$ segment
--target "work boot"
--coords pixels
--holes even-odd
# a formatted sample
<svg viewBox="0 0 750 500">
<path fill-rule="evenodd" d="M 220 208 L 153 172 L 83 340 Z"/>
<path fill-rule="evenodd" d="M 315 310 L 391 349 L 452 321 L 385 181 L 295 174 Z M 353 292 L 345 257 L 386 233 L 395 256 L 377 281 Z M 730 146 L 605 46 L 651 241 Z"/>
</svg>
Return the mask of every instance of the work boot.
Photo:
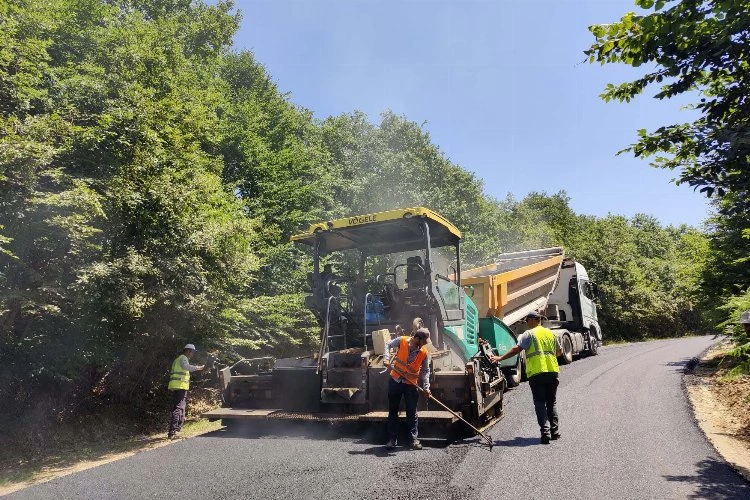
<svg viewBox="0 0 750 500">
<path fill-rule="evenodd" d="M 386 445 L 386 447 L 388 450 L 392 450 L 396 448 L 397 444 L 396 439 L 391 437 Z"/>
<path fill-rule="evenodd" d="M 550 436 L 548 435 L 542 435 L 540 440 L 541 444 L 549 444 L 550 442 Z"/>
<path fill-rule="evenodd" d="M 419 440 L 414 440 L 411 445 L 411 448 L 414 450 L 421 450 L 424 448 Z"/>
<path fill-rule="evenodd" d="M 556 432 L 551 434 L 551 440 L 556 440 L 560 439 L 561 435 L 559 432 Z"/>
</svg>

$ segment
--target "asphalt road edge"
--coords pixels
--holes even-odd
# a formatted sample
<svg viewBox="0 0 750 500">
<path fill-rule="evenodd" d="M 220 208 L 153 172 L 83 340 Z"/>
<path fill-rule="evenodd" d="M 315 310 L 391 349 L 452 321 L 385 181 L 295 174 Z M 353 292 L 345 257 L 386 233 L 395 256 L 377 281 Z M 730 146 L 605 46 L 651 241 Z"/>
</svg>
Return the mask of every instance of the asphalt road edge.
<svg viewBox="0 0 750 500">
<path fill-rule="evenodd" d="M 693 419 L 707 441 L 716 451 L 723 460 L 736 472 L 747 481 L 750 482 L 750 449 L 747 449 L 745 443 L 722 432 L 714 422 L 713 415 L 707 411 L 706 403 L 699 401 L 699 391 L 703 392 L 702 397 L 712 398 L 711 394 L 706 385 L 700 378 L 694 375 L 695 370 L 705 362 L 710 351 L 723 341 L 725 337 L 717 335 L 715 342 L 697 356 L 688 362 L 683 373 L 681 385 L 692 412 Z M 739 443 L 746 453 L 737 454 L 736 449 Z M 714 400 L 715 406 L 722 407 Z"/>
<path fill-rule="evenodd" d="M 76 473 L 130 457 L 143 452 L 152 450 L 173 444 L 183 440 L 188 439 L 215 431 L 217 429 L 211 428 L 194 432 L 189 432 L 175 440 L 170 440 L 165 437 L 154 437 L 152 441 L 129 451 L 112 453 L 107 454 L 98 459 L 82 460 L 69 465 L 38 472 L 29 479 L 16 482 L 10 482 L 4 485 L 0 485 L 0 497 L 40 484 L 55 480 Z"/>
</svg>

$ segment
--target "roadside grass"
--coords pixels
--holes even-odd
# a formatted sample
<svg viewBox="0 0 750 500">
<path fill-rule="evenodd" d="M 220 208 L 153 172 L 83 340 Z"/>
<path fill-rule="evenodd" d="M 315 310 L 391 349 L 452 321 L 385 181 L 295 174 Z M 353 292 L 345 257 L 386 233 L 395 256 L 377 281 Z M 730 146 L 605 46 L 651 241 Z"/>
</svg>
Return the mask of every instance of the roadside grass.
<svg viewBox="0 0 750 500">
<path fill-rule="evenodd" d="M 82 434 L 89 434 L 84 429 L 77 432 L 67 432 L 68 436 L 43 452 L 31 453 L 24 449 L 6 448 L 0 457 L 0 495 L 34 484 L 130 456 L 138 452 L 156 448 L 171 443 L 166 436 L 166 432 L 135 436 L 119 436 L 98 441 L 92 441 Z M 221 422 L 210 422 L 206 419 L 196 418 L 185 422 L 181 436 L 187 438 L 218 430 L 221 426 Z"/>
<path fill-rule="evenodd" d="M 36 429 L 30 426 L 4 437 L 0 452 L 0 496 L 26 487 L 133 455 L 139 452 L 164 446 L 174 442 L 167 439 L 166 430 L 166 414 L 163 422 L 151 422 L 145 426 L 140 422 L 124 421 L 115 414 L 74 424 L 69 424 L 51 429 Z M 181 434 L 184 439 L 221 429 L 221 423 L 197 417 L 200 413 L 216 405 L 211 393 L 199 394 L 189 402 L 189 413 Z"/>
</svg>

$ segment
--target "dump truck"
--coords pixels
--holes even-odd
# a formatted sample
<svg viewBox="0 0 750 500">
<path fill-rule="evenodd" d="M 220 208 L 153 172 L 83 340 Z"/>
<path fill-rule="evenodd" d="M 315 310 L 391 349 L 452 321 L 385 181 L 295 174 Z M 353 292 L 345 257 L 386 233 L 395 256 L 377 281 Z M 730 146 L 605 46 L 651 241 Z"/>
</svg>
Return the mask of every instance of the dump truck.
<svg viewBox="0 0 750 500">
<path fill-rule="evenodd" d="M 562 350 L 559 360 L 563 365 L 572 362 L 573 356 L 582 353 L 596 355 L 602 340 L 601 328 L 598 322 L 596 304 L 599 294 L 597 285 L 590 280 L 584 266 L 571 258 L 565 258 L 562 247 L 548 248 L 500 254 L 493 264 L 464 271 L 461 276 L 463 289 L 470 296 L 480 312 L 479 326 L 480 336 L 502 353 L 514 345 L 517 338 L 526 328 L 524 319 L 529 312 L 542 312 L 542 325 L 550 329 L 559 338 Z M 502 362 L 501 367 L 510 387 L 516 387 L 525 377 L 525 356 L 523 352 Z M 505 328 L 511 331 L 510 337 L 506 333 Z M 509 337 L 513 343 L 507 344 Z"/>
<path fill-rule="evenodd" d="M 292 241 L 311 252 L 313 269 L 308 278 L 310 293 L 304 304 L 315 316 L 320 327 L 319 350 L 307 356 L 279 359 L 268 357 L 244 359 L 219 371 L 224 407 L 203 414 L 211 420 L 221 419 L 226 423 L 244 420 L 302 420 L 386 422 L 388 413 L 387 387 L 389 375 L 382 362 L 385 343 L 422 323 L 431 331 L 430 359 L 432 395 L 480 429 L 493 425 L 503 414 L 503 394 L 510 381 L 523 375 L 523 358 L 508 360 L 501 366 L 489 362 L 492 355 L 514 346 L 519 329 L 514 323 L 530 311 L 549 307 L 567 264 L 561 254 L 551 255 L 549 249 L 534 255 L 506 255 L 492 265 L 463 272 L 461 268 L 461 232 L 445 218 L 422 206 L 350 217 L 313 224 L 307 232 L 292 237 Z M 420 396 L 418 414 L 421 426 L 454 427 L 459 420 L 450 412 L 429 406 L 429 402 Z M 558 321 L 561 328 L 577 317 L 565 303 L 549 321 Z M 580 344 L 575 336 L 573 353 Z"/>
</svg>

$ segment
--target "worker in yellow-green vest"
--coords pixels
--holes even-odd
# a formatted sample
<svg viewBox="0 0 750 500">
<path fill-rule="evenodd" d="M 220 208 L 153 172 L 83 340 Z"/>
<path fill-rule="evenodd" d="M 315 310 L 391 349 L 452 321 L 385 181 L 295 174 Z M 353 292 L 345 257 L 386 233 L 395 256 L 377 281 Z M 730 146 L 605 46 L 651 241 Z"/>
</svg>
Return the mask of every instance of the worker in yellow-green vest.
<svg viewBox="0 0 750 500">
<path fill-rule="evenodd" d="M 193 344 L 188 344 L 183 348 L 183 353 L 174 360 L 172 364 L 168 388 L 172 395 L 172 403 L 169 428 L 168 433 L 168 438 L 174 439 L 181 430 L 185 420 L 185 416 L 190 377 L 190 372 L 199 371 L 204 369 L 204 365 L 195 366 L 190 364 L 189 361 L 193 356 L 196 349 Z"/>
<path fill-rule="evenodd" d="M 556 406 L 556 393 L 559 382 L 558 377 L 559 369 L 557 358 L 562 352 L 559 340 L 552 331 L 541 326 L 541 316 L 535 312 L 530 312 L 526 318 L 527 329 L 518 339 L 518 344 L 501 356 L 492 356 L 491 360 L 495 363 L 519 354 L 522 350 L 526 350 L 526 373 L 532 393 L 533 400 L 538 423 L 540 427 L 542 444 L 550 444 L 550 439 L 555 440 L 561 437 Z"/>
</svg>

